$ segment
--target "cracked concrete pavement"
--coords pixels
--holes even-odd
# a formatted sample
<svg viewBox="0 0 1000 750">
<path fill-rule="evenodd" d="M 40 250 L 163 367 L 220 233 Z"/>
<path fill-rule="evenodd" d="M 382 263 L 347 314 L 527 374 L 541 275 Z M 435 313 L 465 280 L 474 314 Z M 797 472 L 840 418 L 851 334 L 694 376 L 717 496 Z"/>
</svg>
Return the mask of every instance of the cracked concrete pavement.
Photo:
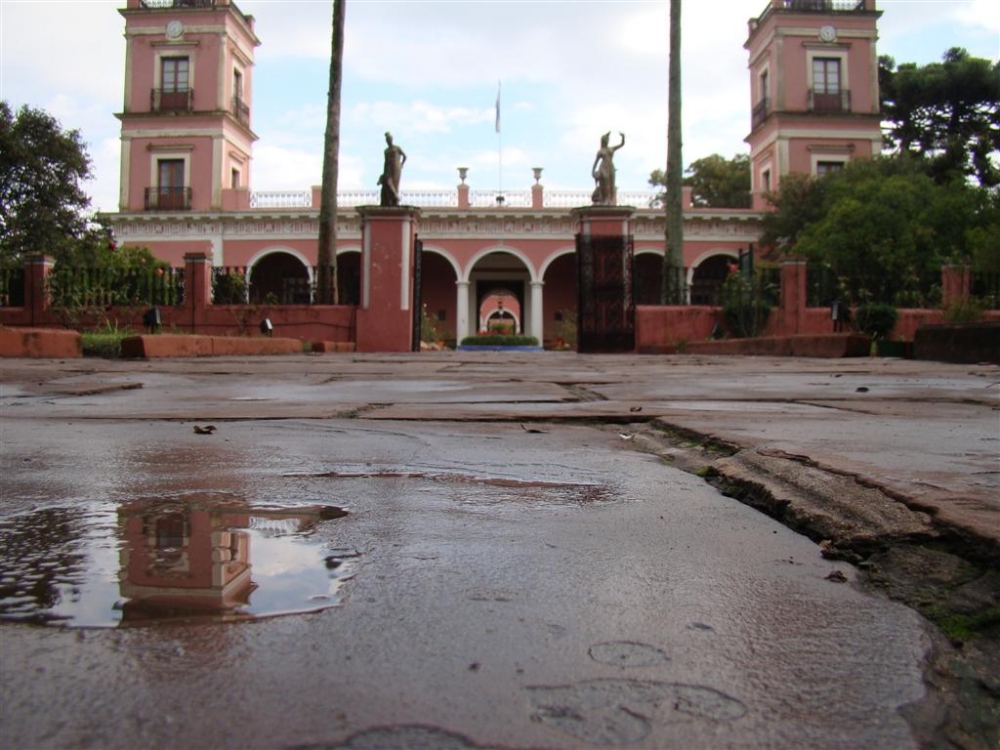
<svg viewBox="0 0 1000 750">
<path fill-rule="evenodd" d="M 419 355 L 336 355 L 141 362 L 7 360 L 0 371 L 4 529 L 42 508 L 94 509 L 94 518 L 139 498 L 220 496 L 267 505 L 334 504 L 350 514 L 316 528 L 323 543 L 360 552 L 339 606 L 320 612 L 242 623 L 75 629 L 0 623 L 3 646 L 0 724 L 14 746 L 285 747 L 920 747 L 965 733 L 945 726 L 945 703 L 926 674 L 938 635 L 917 613 L 860 586 L 858 570 L 815 544 L 828 536 L 853 548 L 873 538 L 948 538 L 970 546 L 977 560 L 997 561 L 1000 535 L 1000 368 L 910 361 L 423 352 Z M 692 472 L 703 464 L 729 482 L 768 483 L 775 521 L 719 493 Z M 851 502 L 821 514 L 823 501 L 847 495 Z M 819 499 L 804 510 L 796 504 L 803 493 Z M 215 425 L 212 435 L 196 435 L 195 425 Z"/>
</svg>

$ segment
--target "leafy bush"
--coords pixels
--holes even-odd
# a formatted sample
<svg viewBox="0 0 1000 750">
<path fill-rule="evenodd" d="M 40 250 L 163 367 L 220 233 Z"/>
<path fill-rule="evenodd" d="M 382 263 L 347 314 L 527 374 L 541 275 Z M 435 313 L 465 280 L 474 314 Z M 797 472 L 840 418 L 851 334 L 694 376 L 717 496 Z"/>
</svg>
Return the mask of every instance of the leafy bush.
<svg viewBox="0 0 1000 750">
<path fill-rule="evenodd" d="M 213 296 L 213 304 L 224 305 L 246 305 L 248 300 L 248 286 L 246 277 L 239 273 L 219 271 L 213 274 L 212 282 Z"/>
<path fill-rule="evenodd" d="M 871 336 L 875 339 L 887 338 L 895 326 L 897 318 L 897 312 L 895 307 L 888 303 L 864 303 L 857 307 L 854 318 L 857 329 Z"/>
<path fill-rule="evenodd" d="M 461 342 L 463 346 L 538 346 L 538 339 L 532 336 L 512 335 L 478 335 L 463 338 Z"/>
<path fill-rule="evenodd" d="M 987 306 L 983 300 L 976 297 L 971 296 L 953 302 L 944 308 L 944 320 L 949 323 L 969 323 L 979 320 Z"/>
<path fill-rule="evenodd" d="M 765 329 L 772 307 L 769 299 L 771 295 L 764 273 L 754 272 L 751 277 L 739 272 L 733 272 L 725 279 L 722 286 L 722 312 L 728 328 L 734 337 L 741 338 L 756 337 L 761 335 Z"/>
</svg>

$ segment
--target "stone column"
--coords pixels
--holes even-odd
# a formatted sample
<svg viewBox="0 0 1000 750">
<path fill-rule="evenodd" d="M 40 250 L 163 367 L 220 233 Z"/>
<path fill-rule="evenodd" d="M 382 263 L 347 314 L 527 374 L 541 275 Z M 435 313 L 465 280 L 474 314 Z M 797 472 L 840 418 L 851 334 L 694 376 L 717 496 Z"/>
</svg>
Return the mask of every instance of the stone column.
<svg viewBox="0 0 1000 750">
<path fill-rule="evenodd" d="M 469 321 L 470 306 L 469 303 L 469 296 L 470 282 L 466 281 L 456 281 L 457 293 L 456 320 L 456 345 L 461 344 L 462 339 L 470 334 Z"/>
<path fill-rule="evenodd" d="M 538 340 L 539 345 L 543 345 L 544 326 L 543 291 L 544 285 L 544 281 L 531 281 L 530 311 L 530 335 L 534 337 Z"/>
<path fill-rule="evenodd" d="M 468 167 L 459 167 L 458 169 L 461 182 L 457 187 L 458 205 L 458 209 L 468 209 L 470 205 L 469 185 L 465 182 L 468 170 Z"/>
<path fill-rule="evenodd" d="M 950 265 L 942 267 L 942 307 L 957 306 L 967 304 L 971 291 L 971 269 L 964 265 Z"/>
<path fill-rule="evenodd" d="M 361 217 L 362 232 L 361 287 L 361 305 L 357 312 L 356 339 L 356 351 L 381 352 L 410 352 L 413 345 L 413 277 L 415 242 L 420 210 L 411 206 L 382 207 L 378 206 L 362 206 L 357 209 Z"/>
<path fill-rule="evenodd" d="M 25 297 L 24 304 L 30 315 L 30 325 L 40 324 L 44 322 L 44 317 L 50 306 L 50 302 L 46 286 L 48 276 L 54 265 L 54 260 L 46 256 L 34 256 L 26 260 L 24 268 L 25 273 L 24 284 Z"/>
<path fill-rule="evenodd" d="M 783 261 L 781 265 L 781 300 L 780 304 L 782 333 L 786 335 L 798 334 L 804 330 L 805 317 L 807 302 L 807 263 L 805 259 L 797 258 Z"/>
<path fill-rule="evenodd" d="M 189 317 L 189 324 L 192 333 L 196 332 L 198 325 L 203 319 L 205 312 L 212 304 L 212 258 L 207 252 L 193 252 L 184 255 L 185 271 L 185 310 Z"/>
</svg>

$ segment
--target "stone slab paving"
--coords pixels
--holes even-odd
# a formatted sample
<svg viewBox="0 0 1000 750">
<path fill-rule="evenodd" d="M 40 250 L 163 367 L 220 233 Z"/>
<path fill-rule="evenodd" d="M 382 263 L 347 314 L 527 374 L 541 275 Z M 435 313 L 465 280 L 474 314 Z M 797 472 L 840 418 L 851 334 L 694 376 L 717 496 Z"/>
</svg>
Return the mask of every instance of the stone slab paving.
<svg viewBox="0 0 1000 750">
<path fill-rule="evenodd" d="M 944 509 L 953 497 L 975 498 L 977 512 L 950 519 L 996 535 L 999 368 L 874 360 L 853 361 L 441 353 L 416 355 L 338 355 L 148 362 L 7 361 L 0 372 L 0 532 L 15 533 L 19 519 L 51 513 L 51 558 L 62 559 L 65 528 L 86 528 L 84 552 L 115 524 L 116 511 L 138 502 L 199 506 L 211 500 L 260 507 L 337 506 L 349 515 L 319 524 L 309 533 L 328 548 L 356 555 L 338 605 L 319 612 L 228 624 L 192 622 L 82 629 L 0 622 L 0 727 L 12 747 L 126 747 L 755 748 L 920 747 L 940 719 L 923 678 L 935 636 L 916 612 L 863 589 L 853 566 L 823 558 L 819 546 L 673 466 L 644 438 L 676 428 L 759 450 L 789 453 L 916 494 Z"/>
</svg>

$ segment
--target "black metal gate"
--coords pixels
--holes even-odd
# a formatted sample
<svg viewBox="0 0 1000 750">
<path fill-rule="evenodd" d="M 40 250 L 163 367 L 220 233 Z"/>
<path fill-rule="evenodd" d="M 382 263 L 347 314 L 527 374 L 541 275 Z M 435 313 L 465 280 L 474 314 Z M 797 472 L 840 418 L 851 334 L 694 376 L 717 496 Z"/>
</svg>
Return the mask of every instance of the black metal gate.
<svg viewBox="0 0 1000 750">
<path fill-rule="evenodd" d="M 420 351 L 421 347 L 422 313 L 423 308 L 421 297 L 422 240 L 415 238 L 414 247 L 412 277 L 412 294 L 411 298 L 412 312 L 412 340 L 411 347 L 412 351 Z"/>
<path fill-rule="evenodd" d="M 635 348 L 635 312 L 633 282 L 634 245 L 632 236 L 585 236 L 578 233 L 576 237 L 578 285 L 578 351 L 584 353 L 611 352 L 632 352 Z"/>
</svg>

